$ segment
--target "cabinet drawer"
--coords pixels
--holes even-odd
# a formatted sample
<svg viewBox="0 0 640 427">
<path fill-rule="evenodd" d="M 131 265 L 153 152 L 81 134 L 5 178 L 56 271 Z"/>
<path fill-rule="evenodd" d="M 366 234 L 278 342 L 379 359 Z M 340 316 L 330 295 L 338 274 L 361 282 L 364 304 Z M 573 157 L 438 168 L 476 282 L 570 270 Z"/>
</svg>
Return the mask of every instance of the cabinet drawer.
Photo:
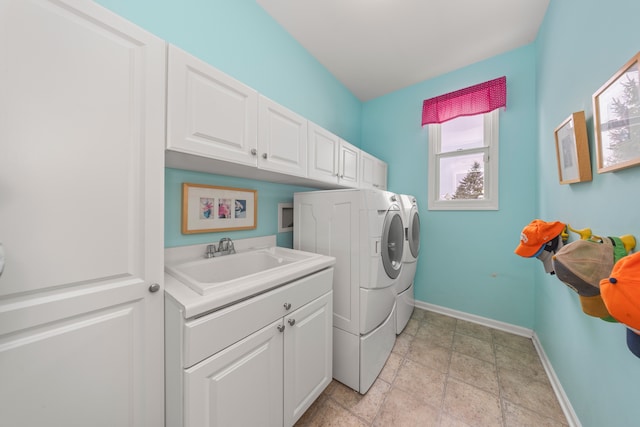
<svg viewBox="0 0 640 427">
<path fill-rule="evenodd" d="M 183 367 L 187 368 L 212 355 L 258 330 L 267 324 L 273 322 L 309 302 L 317 298 L 332 289 L 333 277 L 333 268 L 328 268 L 283 286 L 199 318 L 186 322 L 184 326 L 184 342 Z"/>
</svg>

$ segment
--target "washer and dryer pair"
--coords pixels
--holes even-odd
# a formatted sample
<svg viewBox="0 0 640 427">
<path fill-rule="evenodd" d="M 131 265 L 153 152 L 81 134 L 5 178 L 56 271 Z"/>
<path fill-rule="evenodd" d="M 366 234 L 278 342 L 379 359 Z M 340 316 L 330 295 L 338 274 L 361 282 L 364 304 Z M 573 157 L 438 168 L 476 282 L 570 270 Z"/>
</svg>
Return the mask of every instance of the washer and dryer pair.
<svg viewBox="0 0 640 427">
<path fill-rule="evenodd" d="M 400 197 L 393 193 L 379 190 L 345 189 L 294 193 L 294 249 L 335 256 L 333 295 L 333 378 L 363 394 L 369 389 L 381 371 L 395 343 L 397 327 L 396 283 L 401 274 L 406 234 Z"/>
</svg>

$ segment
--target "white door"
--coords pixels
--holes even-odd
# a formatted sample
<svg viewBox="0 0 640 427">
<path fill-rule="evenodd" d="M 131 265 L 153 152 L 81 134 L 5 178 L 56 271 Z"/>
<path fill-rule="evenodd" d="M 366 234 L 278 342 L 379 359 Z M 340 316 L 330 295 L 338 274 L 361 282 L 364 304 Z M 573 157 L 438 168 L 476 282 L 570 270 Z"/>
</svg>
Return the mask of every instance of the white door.
<svg viewBox="0 0 640 427">
<path fill-rule="evenodd" d="M 170 150 L 232 162 L 256 166 L 258 95 L 256 91 L 220 71 L 214 67 L 172 45 L 169 45 L 168 61 L 167 148 Z"/>
<path fill-rule="evenodd" d="M 185 427 L 245 427 L 250 426 L 279 427 L 283 425 L 282 411 L 283 407 L 283 366 L 282 362 L 283 342 L 283 321 L 280 319 L 233 345 L 217 353 L 185 371 L 184 380 Z"/>
<path fill-rule="evenodd" d="M 264 96 L 259 96 L 258 147 L 258 167 L 262 169 L 302 177 L 307 177 L 307 120 Z"/>
<path fill-rule="evenodd" d="M 284 368 L 284 426 L 292 426 L 304 413 L 318 397 L 331 381 L 332 377 L 333 339 L 332 310 L 332 292 L 329 292 L 285 317 Z"/>
<path fill-rule="evenodd" d="M 0 281 L 0 412 L 3 424 L 15 426 L 159 426 L 164 424 L 163 397 L 163 173 L 165 45 L 162 41 L 94 3 L 69 0 L 0 0 L 0 211 L 0 238 L 7 258 Z"/>
</svg>

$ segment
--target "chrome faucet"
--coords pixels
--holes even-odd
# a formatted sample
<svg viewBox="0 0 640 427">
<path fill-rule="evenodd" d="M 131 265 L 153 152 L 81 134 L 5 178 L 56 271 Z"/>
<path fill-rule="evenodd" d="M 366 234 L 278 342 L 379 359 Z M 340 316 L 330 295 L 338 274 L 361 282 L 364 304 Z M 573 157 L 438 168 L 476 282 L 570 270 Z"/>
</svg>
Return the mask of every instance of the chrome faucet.
<svg viewBox="0 0 640 427">
<path fill-rule="evenodd" d="M 233 242 L 231 238 L 225 237 L 226 238 L 221 238 L 218 245 L 218 251 L 221 252 L 221 255 L 231 254 L 235 254 L 235 250 Z"/>
<path fill-rule="evenodd" d="M 207 245 L 205 254 L 205 258 L 209 258 L 236 253 L 232 239 L 227 237 L 225 237 L 220 239 L 218 245 L 214 244 Z"/>
</svg>

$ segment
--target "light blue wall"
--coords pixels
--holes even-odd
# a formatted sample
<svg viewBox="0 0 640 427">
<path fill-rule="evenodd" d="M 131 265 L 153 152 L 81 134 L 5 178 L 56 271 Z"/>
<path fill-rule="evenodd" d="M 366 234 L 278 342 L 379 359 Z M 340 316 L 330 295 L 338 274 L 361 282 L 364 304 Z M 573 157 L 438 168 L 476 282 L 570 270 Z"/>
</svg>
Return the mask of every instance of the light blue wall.
<svg viewBox="0 0 640 427">
<path fill-rule="evenodd" d="M 538 120 L 539 138 L 538 161 L 539 198 L 540 214 L 545 217 L 560 220 L 578 228 L 591 227 L 595 234 L 617 236 L 630 233 L 640 238 L 639 207 L 640 167 L 604 174 L 596 174 L 593 123 L 592 94 L 640 49 L 640 30 L 638 26 L 640 3 L 636 0 L 613 0 L 605 2 L 598 0 L 552 0 L 536 43 L 537 53 Z M 536 277 L 536 300 L 535 329 L 553 366 L 583 425 L 587 427 L 639 425 L 637 412 L 640 378 L 640 360 L 629 352 L 625 343 L 625 331 L 622 325 L 607 323 L 583 314 L 576 295 L 555 278 L 538 273 Z M 559 185 L 553 135 L 554 128 L 572 113 L 585 110 L 589 135 L 593 182 Z"/>
<path fill-rule="evenodd" d="M 338 135 L 356 146 L 360 145 L 361 102 L 354 96 L 288 34 L 253 0 L 182 0 L 178 1 L 160 0 L 98 0 L 99 3 L 170 43 L 178 46 L 255 89 L 266 96 Z M 217 241 L 221 236 L 228 236 L 235 239 L 276 234 L 277 228 L 277 202 L 292 201 L 294 191 L 310 189 L 209 174 L 200 174 L 167 168 L 165 188 L 165 246 L 169 247 Z M 180 230 L 181 182 L 192 182 L 258 190 L 258 229 L 249 231 L 181 235 Z M 278 244 L 287 247 L 292 247 L 292 232 L 277 234 Z"/>
<path fill-rule="evenodd" d="M 529 328 L 533 328 L 534 308 L 533 268 L 540 262 L 520 258 L 513 253 L 523 226 L 533 219 L 536 211 L 536 154 L 537 138 L 535 102 L 535 48 L 530 45 L 436 78 L 426 81 L 365 103 L 363 110 L 362 148 L 389 162 L 389 187 L 390 191 L 417 196 L 421 218 L 421 252 L 417 270 L 415 295 L 418 300 Z M 421 126 L 422 100 L 489 80 L 503 75 L 507 77 L 508 104 L 506 110 L 500 112 L 499 181 L 500 211 L 427 211 L 427 128 Z"/>
<path fill-rule="evenodd" d="M 293 202 L 293 193 L 297 191 L 308 191 L 313 189 L 305 187 L 278 184 L 253 180 L 169 168 L 165 168 L 165 247 L 170 247 L 215 242 L 221 237 L 230 237 L 234 239 L 238 239 L 276 234 L 278 246 L 291 248 L 293 243 L 293 232 L 278 233 L 278 203 Z M 181 208 L 182 186 L 183 182 L 257 190 L 258 194 L 257 230 L 248 230 L 213 233 L 205 233 L 182 235 L 181 230 Z"/>
</svg>

